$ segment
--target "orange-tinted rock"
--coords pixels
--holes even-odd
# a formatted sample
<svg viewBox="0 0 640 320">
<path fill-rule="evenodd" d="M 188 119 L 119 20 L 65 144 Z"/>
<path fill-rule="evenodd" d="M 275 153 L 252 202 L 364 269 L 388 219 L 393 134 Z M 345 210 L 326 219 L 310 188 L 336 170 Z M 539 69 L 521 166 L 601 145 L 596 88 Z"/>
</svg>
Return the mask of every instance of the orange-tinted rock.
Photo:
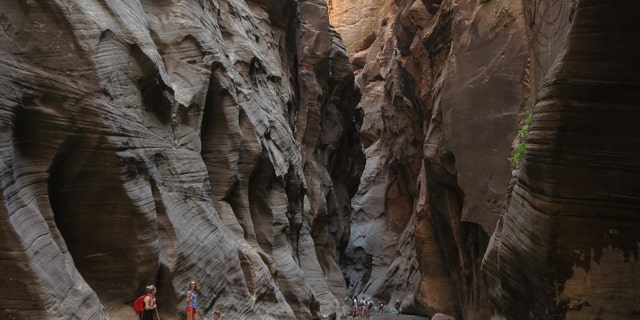
<svg viewBox="0 0 640 320">
<path fill-rule="evenodd" d="M 374 9 L 365 1 L 333 1 L 332 21 L 338 30 L 349 30 L 349 36 L 358 31 L 361 39 L 370 39 L 369 34 L 377 35 L 367 47 L 366 61 L 359 45 L 348 37 L 343 37 L 356 68 L 363 65 L 357 79 L 363 90 L 361 105 L 365 113 L 362 129 L 363 144 L 366 148 L 367 163 L 358 192 L 352 201 L 354 213 L 350 241 L 346 254 L 345 270 L 351 294 L 361 294 L 387 300 L 402 299 L 403 311 L 431 316 L 439 311 L 463 318 L 476 314 L 482 317 L 487 301 L 478 278 L 480 262 L 489 235 L 501 210 L 511 172 L 507 160 L 516 131 L 520 109 L 528 89 L 522 82 L 528 57 L 525 21 L 521 8 L 505 0 L 483 4 L 467 1 L 460 2 L 388 1 L 376 7 L 377 13 L 355 19 L 358 10 L 346 10 L 344 6 Z M 376 29 L 360 27 L 367 22 Z M 473 302 L 459 297 L 477 297 Z"/>
</svg>

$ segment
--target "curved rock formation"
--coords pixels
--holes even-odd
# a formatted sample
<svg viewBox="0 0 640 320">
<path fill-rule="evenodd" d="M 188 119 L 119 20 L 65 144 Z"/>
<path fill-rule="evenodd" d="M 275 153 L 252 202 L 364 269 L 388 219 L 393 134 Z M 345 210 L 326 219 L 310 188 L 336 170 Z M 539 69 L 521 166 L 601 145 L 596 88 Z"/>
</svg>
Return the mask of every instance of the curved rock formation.
<svg viewBox="0 0 640 320">
<path fill-rule="evenodd" d="M 197 279 L 202 290 L 199 302 L 201 315 L 220 308 L 228 318 L 316 318 L 338 312 L 347 289 L 339 269 L 339 250 L 348 241 L 348 200 L 355 191 L 362 161 L 353 109 L 360 97 L 341 39 L 329 25 L 324 1 L 12 1 L 0 3 L 0 82 L 2 214 L 0 220 L 0 319 L 120 319 L 133 317 L 132 302 L 148 283 L 157 283 L 161 319 L 173 319 L 181 313 L 187 280 Z"/>
<path fill-rule="evenodd" d="M 8 0 L 0 3 L 0 191 L 0 319 L 124 319 L 133 317 L 132 302 L 148 283 L 158 284 L 161 319 L 183 318 L 185 284 L 193 278 L 201 284 L 200 314 L 220 308 L 227 318 L 268 319 L 316 319 L 344 314 L 346 296 L 362 295 L 386 301 L 400 300 L 403 313 L 433 316 L 449 315 L 457 319 L 632 319 L 638 317 L 638 182 L 639 137 L 636 123 L 639 85 L 637 1 L 553 0 L 386 0 L 229 1 L 173 0 L 102 1 Z"/>
<path fill-rule="evenodd" d="M 440 312 L 466 319 L 485 319 L 487 300 L 479 275 L 480 261 L 503 205 L 511 172 L 507 161 L 521 110 L 529 90 L 527 82 L 528 41 L 523 8 L 508 1 L 496 1 L 488 3 L 441 1 L 388 1 L 380 10 L 376 37 L 369 46 L 349 53 L 363 90 L 362 105 L 365 115 L 361 133 L 367 156 L 367 165 L 358 192 L 352 201 L 354 213 L 350 243 L 343 264 L 348 266 L 345 271 L 351 294 L 362 294 L 385 300 L 401 299 L 404 312 L 431 315 Z M 348 20 L 337 17 L 353 13 L 329 11 L 337 16 L 335 23 Z M 338 31 L 358 26 L 335 25 Z M 372 31 L 364 29 L 360 38 L 365 38 Z M 334 10 L 341 7 L 333 0 Z"/>
<path fill-rule="evenodd" d="M 637 159 L 632 107 L 637 84 L 635 53 L 638 45 L 630 40 L 639 29 L 630 16 L 637 6 L 632 1 L 616 1 L 600 5 L 595 1 L 386 1 L 358 18 L 371 1 L 331 1 L 330 13 L 337 30 L 342 32 L 363 93 L 361 104 L 364 111 L 362 138 L 368 160 L 360 188 L 353 200 L 352 235 L 343 261 L 350 294 L 371 296 L 384 300 L 401 299 L 404 312 L 429 315 L 441 312 L 463 319 L 488 319 L 495 316 L 510 319 L 593 319 L 598 311 L 610 298 L 620 313 L 606 313 L 617 319 L 635 316 L 630 301 L 637 301 L 638 294 L 634 292 L 637 239 L 619 228 L 620 221 L 630 222 L 624 230 L 637 229 L 637 219 L 628 214 L 636 208 L 633 159 Z M 524 162 L 515 187 L 508 159 L 523 142 L 517 134 L 536 105 Z M 622 102 L 621 111 L 604 112 L 602 98 L 611 95 L 615 111 Z M 564 217 L 556 208 L 569 208 L 585 210 L 574 218 Z M 597 289 L 601 297 L 592 302 L 585 298 L 587 288 Z M 580 104 L 570 111 L 563 101 L 573 102 L 579 93 Z M 593 201 L 608 213 L 595 213 L 588 207 Z M 570 224 L 587 233 L 572 236 Z M 620 268 L 620 279 L 606 272 Z M 599 102 L 598 107 L 588 108 L 589 98 Z M 631 140 L 627 149 L 621 141 L 623 136 Z M 508 212 L 498 221 L 512 195 Z M 593 170 L 599 173 L 593 180 L 586 180 Z M 615 169 L 601 170 L 610 161 Z M 599 273 L 589 275 L 597 263 Z M 602 236 L 591 239 L 591 230 Z M 612 119 L 605 125 L 598 124 L 604 119 Z M 590 282 L 598 282 L 585 288 L 579 287 Z M 605 280 L 605 273 L 617 280 Z M 489 235 L 496 233 L 489 246 Z"/>
<path fill-rule="evenodd" d="M 640 92 L 640 62 L 635 54 L 640 48 L 638 41 L 630 41 L 640 30 L 640 24 L 634 14 L 640 6 L 632 1 L 605 2 L 580 0 L 570 18 L 571 24 L 564 46 L 537 97 L 526 145 L 526 151 L 506 213 L 502 216 L 484 261 L 491 297 L 496 306 L 495 312 L 506 319 L 635 319 L 640 313 L 638 306 L 640 301 L 638 263 L 640 251 L 640 221 L 637 216 L 640 209 L 639 161 L 640 157 L 640 132 L 638 128 Z"/>
</svg>

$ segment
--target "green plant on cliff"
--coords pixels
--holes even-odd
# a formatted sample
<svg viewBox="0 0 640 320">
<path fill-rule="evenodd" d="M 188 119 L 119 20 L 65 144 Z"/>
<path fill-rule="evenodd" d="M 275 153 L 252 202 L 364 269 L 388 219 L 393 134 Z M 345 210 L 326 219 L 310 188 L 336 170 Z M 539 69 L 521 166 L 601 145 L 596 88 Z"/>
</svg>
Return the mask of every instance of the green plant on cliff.
<svg viewBox="0 0 640 320">
<path fill-rule="evenodd" d="M 530 110 L 527 116 L 524 120 L 523 125 L 519 128 L 518 133 L 520 141 L 517 146 L 515 153 L 511 157 L 507 158 L 511 165 L 511 166 L 515 168 L 523 158 L 525 153 L 525 140 L 529 132 L 529 128 L 533 114 L 530 107 Z M 530 100 L 530 105 L 534 104 Z"/>
</svg>

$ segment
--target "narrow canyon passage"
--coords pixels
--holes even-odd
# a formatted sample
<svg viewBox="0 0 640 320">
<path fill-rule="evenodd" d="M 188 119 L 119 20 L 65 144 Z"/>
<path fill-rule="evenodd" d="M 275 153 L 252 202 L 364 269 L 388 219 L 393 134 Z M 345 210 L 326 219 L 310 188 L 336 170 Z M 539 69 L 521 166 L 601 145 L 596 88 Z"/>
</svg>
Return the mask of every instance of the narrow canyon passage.
<svg viewBox="0 0 640 320">
<path fill-rule="evenodd" d="M 157 315 L 163 320 L 186 319 L 187 283 L 198 281 L 197 310 L 202 320 L 220 309 L 224 319 L 331 319 L 348 317 L 353 297 L 385 302 L 389 314 L 397 303 L 402 315 L 393 319 L 522 320 L 636 319 L 640 313 L 639 281 L 640 135 L 636 120 L 640 118 L 640 62 L 637 58 L 640 2 L 629 0 L 522 0 L 455 1 L 443 0 L 131 0 L 41 1 L 2 0 L 0 10 L 0 319 L 132 319 L 134 301 L 150 285 L 157 286 Z"/>
<path fill-rule="evenodd" d="M 638 217 L 630 211 L 639 208 L 634 173 L 639 149 L 617 143 L 626 138 L 632 147 L 638 143 L 638 130 L 629 122 L 637 117 L 637 60 L 632 56 L 639 44 L 625 39 L 639 30 L 639 24 L 625 11 L 639 7 L 629 0 L 605 4 L 594 1 L 490 1 L 472 2 L 435 1 L 328 0 L 329 19 L 345 43 L 362 95 L 359 106 L 364 114 L 360 133 L 367 161 L 357 193 L 352 199 L 351 235 L 342 264 L 350 294 L 402 301 L 403 311 L 426 315 L 443 312 L 459 319 L 589 319 L 593 317 L 634 318 L 639 297 L 633 286 L 638 253 Z M 602 278 L 608 268 L 622 271 L 618 276 Z"/>
</svg>

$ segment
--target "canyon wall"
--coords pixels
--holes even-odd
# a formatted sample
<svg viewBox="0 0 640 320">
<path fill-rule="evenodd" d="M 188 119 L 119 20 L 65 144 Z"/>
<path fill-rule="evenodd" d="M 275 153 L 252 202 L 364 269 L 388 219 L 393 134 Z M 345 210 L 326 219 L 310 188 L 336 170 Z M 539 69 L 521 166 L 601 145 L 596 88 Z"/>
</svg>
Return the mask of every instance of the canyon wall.
<svg viewBox="0 0 640 320">
<path fill-rule="evenodd" d="M 631 1 L 487 1 L 408 0 L 386 1 L 352 1 L 330 0 L 330 19 L 343 37 L 363 93 L 361 104 L 364 114 L 361 136 L 368 161 L 358 190 L 352 201 L 353 212 L 351 237 L 342 262 L 350 294 L 401 302 L 403 312 L 425 315 L 443 312 L 461 319 L 558 319 L 637 318 L 637 280 L 638 223 L 638 185 L 636 177 L 638 153 L 638 129 L 631 124 L 637 116 L 637 41 L 630 40 L 640 29 L 632 17 L 638 5 Z"/>
<path fill-rule="evenodd" d="M 364 163 L 354 112 L 360 96 L 342 40 L 329 24 L 325 1 L 207 1 L 150 0 L 122 1 L 13 0 L 0 2 L 0 137 L 2 205 L 0 211 L 0 319 L 128 319 L 134 317 L 133 302 L 147 284 L 157 284 L 161 319 L 183 318 L 184 295 L 189 279 L 200 283 L 199 310 L 203 317 L 220 308 L 227 319 L 319 318 L 340 312 L 347 289 L 339 266 L 340 252 L 348 240 L 349 199 L 355 193 Z"/>
<path fill-rule="evenodd" d="M 640 7 L 635 1 L 467 0 L 292 0 L 270 1 L 151 0 L 121 1 L 11 0 L 0 2 L 0 191 L 0 319 L 127 319 L 133 317 L 132 303 L 147 284 L 157 284 L 161 319 L 183 318 L 184 294 L 189 279 L 200 282 L 199 312 L 204 316 L 219 308 L 227 319 L 315 319 L 346 314 L 347 297 L 364 296 L 390 304 L 400 301 L 402 312 L 430 316 L 441 312 L 459 319 L 634 319 L 640 315 L 638 284 L 640 130 L 637 125 L 640 88 L 636 13 Z"/>
<path fill-rule="evenodd" d="M 491 299 L 499 316 L 505 319 L 637 319 L 640 315 L 640 273 L 638 269 L 640 254 L 640 161 L 640 130 L 636 122 L 640 117 L 640 62 L 637 58 L 640 42 L 632 40 L 640 30 L 640 25 L 633 13 L 640 9 L 640 3 L 629 1 L 579 1 L 570 16 L 571 25 L 562 49 L 537 93 L 526 143 L 526 152 L 515 176 L 516 182 L 505 214 L 501 217 L 483 263 Z"/>
<path fill-rule="evenodd" d="M 357 50 L 349 52 L 363 95 L 361 105 L 365 114 L 361 134 L 367 157 L 367 163 L 359 189 L 352 201 L 353 210 L 351 238 L 343 262 L 350 294 L 370 296 L 387 301 L 400 301 L 403 313 L 430 315 L 440 312 L 462 319 L 488 319 L 490 311 L 487 296 L 480 274 L 480 264 L 490 236 L 502 211 L 512 170 L 508 161 L 520 118 L 533 85 L 528 77 L 530 55 L 526 21 L 522 6 L 508 1 L 475 2 L 429 1 L 388 1 L 367 19 L 340 18 L 358 11 L 339 9 L 347 7 L 334 0 L 330 15 L 338 31 L 356 29 L 373 17 L 378 17 L 376 29 L 367 24 L 358 39 L 373 39 L 365 43 L 350 44 L 345 36 L 346 47 Z M 341 25 L 340 21 L 362 21 L 357 25 Z"/>
</svg>

